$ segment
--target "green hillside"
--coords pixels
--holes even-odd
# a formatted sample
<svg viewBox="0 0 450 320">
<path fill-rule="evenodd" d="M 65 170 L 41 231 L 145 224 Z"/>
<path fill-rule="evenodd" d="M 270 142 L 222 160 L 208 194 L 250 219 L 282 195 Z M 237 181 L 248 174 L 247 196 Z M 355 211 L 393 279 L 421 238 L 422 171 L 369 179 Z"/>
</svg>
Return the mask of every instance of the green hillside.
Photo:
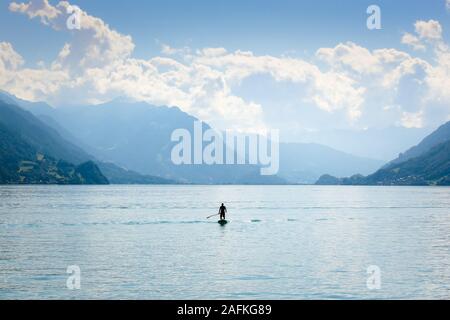
<svg viewBox="0 0 450 320">
<path fill-rule="evenodd" d="M 435 185 L 450 186 L 450 141 L 439 144 L 433 147 L 428 151 L 421 155 L 400 163 L 393 163 L 377 171 L 373 174 L 366 177 L 360 175 L 356 175 L 348 178 L 338 178 L 328 175 L 324 175 L 315 183 L 319 185 Z"/>
<path fill-rule="evenodd" d="M 0 125 L 0 184 L 108 184 L 108 180 L 104 177 L 96 165 L 92 162 L 86 162 L 77 166 L 63 160 L 57 160 L 39 152 L 19 137 L 7 129 L 2 125 Z"/>
<path fill-rule="evenodd" d="M 48 153 L 49 151 L 57 155 L 69 154 L 72 150 L 64 150 L 61 144 L 57 144 L 57 134 L 42 124 L 31 114 L 17 107 L 0 102 L 0 184 L 109 184 L 107 180 L 95 163 L 88 161 L 77 165 L 63 159 L 59 159 Z"/>
<path fill-rule="evenodd" d="M 421 156 L 410 159 L 404 162 L 392 165 L 386 168 L 381 169 L 364 179 L 366 184 L 401 185 L 450 185 L 450 141 L 447 141 L 436 146 Z"/>
</svg>

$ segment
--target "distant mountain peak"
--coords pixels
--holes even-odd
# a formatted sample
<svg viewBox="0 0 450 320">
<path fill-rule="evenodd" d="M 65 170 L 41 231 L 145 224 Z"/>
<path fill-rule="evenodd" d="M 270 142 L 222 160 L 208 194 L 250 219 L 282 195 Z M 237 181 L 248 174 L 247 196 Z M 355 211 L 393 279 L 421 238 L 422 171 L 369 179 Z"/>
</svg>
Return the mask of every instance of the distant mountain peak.
<svg viewBox="0 0 450 320">
<path fill-rule="evenodd" d="M 322 175 L 315 184 L 324 185 L 330 184 L 335 185 L 341 184 L 346 185 L 450 185 L 450 122 L 447 122 L 425 138 L 416 146 L 409 149 L 398 157 L 374 173 L 366 177 L 360 176 L 353 176 L 349 178 L 338 178 L 328 175 Z"/>
<path fill-rule="evenodd" d="M 427 136 L 417 145 L 400 154 L 398 158 L 390 162 L 387 166 L 400 163 L 419 156 L 423 155 L 434 147 L 442 143 L 446 142 L 450 140 L 450 120 L 439 127 L 433 132 Z"/>
</svg>

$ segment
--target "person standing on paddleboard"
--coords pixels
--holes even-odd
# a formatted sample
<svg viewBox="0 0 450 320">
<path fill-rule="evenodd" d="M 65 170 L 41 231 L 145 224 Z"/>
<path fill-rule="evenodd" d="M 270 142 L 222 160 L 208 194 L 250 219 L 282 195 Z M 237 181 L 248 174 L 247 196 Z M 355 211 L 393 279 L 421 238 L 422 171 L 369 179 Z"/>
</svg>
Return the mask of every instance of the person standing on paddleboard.
<svg viewBox="0 0 450 320">
<path fill-rule="evenodd" d="M 219 209 L 220 219 L 221 220 L 225 220 L 225 215 L 227 211 L 227 210 L 223 203 L 222 203 Z"/>
</svg>

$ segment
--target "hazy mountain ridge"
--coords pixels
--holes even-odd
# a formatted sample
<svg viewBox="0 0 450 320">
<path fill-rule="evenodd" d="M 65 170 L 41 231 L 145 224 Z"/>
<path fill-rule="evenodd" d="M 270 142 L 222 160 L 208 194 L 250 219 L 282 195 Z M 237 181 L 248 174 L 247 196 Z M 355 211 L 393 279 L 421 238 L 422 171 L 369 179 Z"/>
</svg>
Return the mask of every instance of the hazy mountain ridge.
<svg viewBox="0 0 450 320">
<path fill-rule="evenodd" d="M 367 181 L 371 184 L 376 184 L 407 185 L 450 185 L 450 141 L 447 141 L 431 148 L 429 151 L 419 156 L 397 164 L 395 163 L 385 169 L 381 169 L 374 174 L 367 177 Z"/>
<path fill-rule="evenodd" d="M 385 163 L 383 161 L 365 158 L 356 156 L 340 151 L 331 148 L 323 145 L 312 143 L 284 143 L 280 145 L 280 176 L 291 181 L 299 183 L 305 183 L 312 184 L 325 172 L 338 176 L 342 176 L 351 175 L 355 173 L 367 174 L 374 171 Z"/>
<path fill-rule="evenodd" d="M 396 164 L 407 161 L 412 158 L 417 157 L 427 152 L 439 144 L 450 140 L 450 121 L 441 126 L 429 135 L 424 138 L 418 145 L 414 146 L 403 153 L 400 154 L 398 158 L 394 160 L 387 164 L 388 167 L 392 164 Z"/>
<path fill-rule="evenodd" d="M 22 138 L 34 149 L 42 154 L 45 154 L 47 159 L 59 160 L 76 165 L 86 162 L 92 162 L 102 169 L 96 168 L 96 170 L 105 171 L 107 179 L 113 183 L 120 184 L 126 183 L 133 184 L 178 183 L 175 181 L 169 180 L 154 176 L 143 175 L 114 165 L 110 163 L 103 163 L 95 159 L 95 157 L 84 151 L 84 146 L 63 127 L 56 121 L 51 116 L 53 108 L 46 104 L 41 102 L 29 102 L 24 100 L 18 99 L 11 95 L 0 91 L 0 102 L 2 105 L 0 112 L 0 121 L 8 130 L 19 133 Z M 35 114 L 31 113 L 32 110 Z"/>
<path fill-rule="evenodd" d="M 99 167 L 103 174 L 107 177 L 111 184 L 178 184 L 179 182 L 172 180 L 166 179 L 156 176 L 145 175 L 123 168 L 111 163 L 101 162 L 97 162 L 98 167 Z"/>
<path fill-rule="evenodd" d="M 346 178 L 337 178 L 328 174 L 320 177 L 316 184 L 321 185 L 450 185 L 450 122 L 447 122 L 424 139 L 417 146 L 413 147 L 385 166 L 374 173 L 365 177 L 361 175 L 356 175 Z"/>
<path fill-rule="evenodd" d="M 156 107 L 143 102 L 132 102 L 118 99 L 99 105 L 73 106 L 54 108 L 42 102 L 35 103 L 18 99 L 11 95 L 0 93 L 4 98 L 14 102 L 32 113 L 67 142 L 73 152 L 63 158 L 75 163 L 93 159 L 111 183 L 171 183 L 178 181 L 183 183 L 220 184 L 313 184 L 324 172 L 337 176 L 346 176 L 354 173 L 369 174 L 383 165 L 383 161 L 355 156 L 323 145 L 312 143 L 280 143 L 280 171 L 275 177 L 259 175 L 260 167 L 256 165 L 175 165 L 171 160 L 171 151 L 176 142 L 171 142 L 171 134 L 176 129 L 183 128 L 188 130 L 193 138 L 193 124 L 197 119 L 175 107 Z M 203 131 L 210 128 L 207 123 L 203 123 Z"/>
<path fill-rule="evenodd" d="M 263 184 L 286 183 L 313 183 L 325 172 L 341 175 L 350 174 L 355 171 L 364 174 L 372 172 L 381 166 L 384 162 L 351 155 L 322 145 L 306 143 L 281 143 L 280 148 L 280 170 L 277 178 L 259 176 L 259 166 L 249 165 L 174 165 L 170 159 L 171 150 L 175 143 L 170 140 L 171 133 L 176 129 L 185 128 L 193 135 L 193 124 L 197 119 L 175 107 L 158 107 L 139 102 L 128 102 L 118 99 L 104 104 L 93 106 L 46 108 L 40 106 L 35 110 L 31 104 L 27 108 L 40 117 L 51 117 L 77 140 L 76 144 L 81 146 L 102 161 L 116 164 L 142 174 L 158 175 L 167 179 L 178 180 L 187 183 L 222 183 L 229 184 L 258 182 Z M 208 125 L 204 123 L 204 130 L 209 129 Z"/>
<path fill-rule="evenodd" d="M 61 137 L 57 131 L 45 124 L 31 113 L 15 105 L 6 103 L 0 100 L 1 105 L 0 112 L 0 121 L 4 127 L 16 133 L 32 147 L 41 153 L 49 155 L 56 159 L 60 159 L 77 164 L 93 159 L 83 152 L 83 150 Z"/>
<path fill-rule="evenodd" d="M 20 116 L 23 111 L 18 108 L 0 101 L 0 184 L 109 184 L 108 180 L 103 175 L 96 165 L 91 161 L 85 162 L 78 165 L 47 155 L 43 150 L 35 148 L 36 140 L 31 140 L 33 144 L 29 144 L 27 135 L 40 126 L 35 127 L 31 125 L 33 122 L 31 117 L 27 117 L 23 120 Z M 17 111 L 17 115 L 13 118 L 16 123 L 10 123 L 7 127 L 5 124 L 5 114 L 9 115 L 13 114 Z M 36 130 L 37 137 L 46 137 L 41 131 Z"/>
<path fill-rule="evenodd" d="M 334 149 L 353 155 L 365 158 L 380 160 L 386 163 L 391 160 L 398 157 L 399 153 L 415 145 L 434 130 L 427 128 L 407 128 L 400 126 L 389 125 L 384 127 L 374 127 L 363 129 L 342 129 L 324 128 L 320 131 L 306 132 L 299 137 L 300 141 L 314 141 L 318 144 L 326 145 Z"/>
<path fill-rule="evenodd" d="M 193 137 L 193 125 L 197 119 L 183 112 L 178 107 L 158 107 L 140 102 L 125 102 L 119 98 L 107 103 L 93 106 L 50 108 L 34 110 L 32 106 L 28 108 L 38 116 L 53 118 L 77 140 L 77 144 L 81 145 L 98 159 L 103 162 L 116 164 L 136 173 L 147 175 L 156 175 L 172 181 L 176 180 L 184 183 L 227 184 L 236 184 L 247 183 L 252 184 L 256 181 L 263 184 L 286 183 L 283 179 L 270 177 L 259 176 L 259 167 L 252 165 L 175 165 L 171 160 L 171 151 L 176 142 L 171 142 L 171 134 L 176 129 L 182 128 L 187 129 Z M 208 125 L 204 123 L 203 130 L 210 129 Z"/>
</svg>

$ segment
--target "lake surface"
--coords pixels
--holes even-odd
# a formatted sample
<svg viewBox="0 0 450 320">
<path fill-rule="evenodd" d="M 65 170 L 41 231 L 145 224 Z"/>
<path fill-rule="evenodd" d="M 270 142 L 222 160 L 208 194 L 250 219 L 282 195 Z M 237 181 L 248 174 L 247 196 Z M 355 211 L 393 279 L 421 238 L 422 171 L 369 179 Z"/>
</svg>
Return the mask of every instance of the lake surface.
<svg viewBox="0 0 450 320">
<path fill-rule="evenodd" d="M 274 186 L 0 186 L 0 299 L 114 299 L 357 299 L 388 298 L 401 299 L 422 298 L 450 299 L 450 188 L 416 187 Z M 69 290 L 66 284 L 68 278 L 67 267 L 76 265 L 81 269 L 80 290 Z M 217 218 L 205 219 L 216 212 L 222 201 L 228 207 L 230 224 L 219 226 Z M 379 278 L 380 289 L 368 289 L 368 266 L 377 266 L 381 272 Z"/>
</svg>

